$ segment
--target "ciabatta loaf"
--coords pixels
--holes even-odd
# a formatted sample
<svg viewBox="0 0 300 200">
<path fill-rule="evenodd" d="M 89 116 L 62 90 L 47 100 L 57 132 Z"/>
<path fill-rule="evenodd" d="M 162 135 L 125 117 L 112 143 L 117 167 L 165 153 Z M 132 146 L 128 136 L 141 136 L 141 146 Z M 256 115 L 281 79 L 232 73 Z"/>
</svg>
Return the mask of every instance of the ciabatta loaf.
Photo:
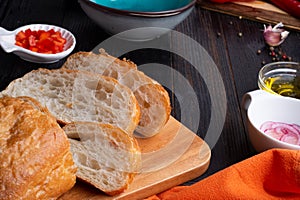
<svg viewBox="0 0 300 200">
<path fill-rule="evenodd" d="M 73 70 L 63 69 L 50 70 L 46 69 L 37 69 L 26 74 L 22 77 L 11 82 L 6 89 L 2 91 L 2 95 L 13 96 L 27 96 L 32 97 L 39 101 L 43 106 L 47 107 L 52 114 L 60 123 L 65 124 L 77 121 L 87 121 L 107 123 L 117 126 L 129 133 L 132 134 L 138 124 L 140 115 L 139 107 L 136 99 L 132 91 L 127 87 L 112 78 L 86 72 Z"/>
<path fill-rule="evenodd" d="M 20 97 L 16 98 L 8 97 L 0 98 L 0 199 L 4 200 L 21 199 L 25 200 L 40 199 L 56 199 L 74 186 L 76 179 L 76 167 L 74 164 L 70 150 L 70 145 L 66 135 L 53 116 L 35 100 L 28 97 Z"/>
<path fill-rule="evenodd" d="M 75 162 L 78 168 L 77 175 L 78 178 L 92 185 L 110 195 L 115 195 L 124 191 L 129 185 L 138 171 L 141 163 L 141 156 L 139 147 L 134 137 L 130 136 L 119 128 L 111 125 L 88 122 L 78 122 L 69 124 L 63 127 L 68 137 L 74 137 L 77 139 L 70 139 L 71 147 L 71 151 Z"/>
<path fill-rule="evenodd" d="M 169 96 L 166 90 L 157 82 L 138 70 L 133 62 L 126 60 L 121 60 L 109 55 L 103 51 L 99 54 L 95 54 L 91 52 L 79 52 L 71 55 L 64 64 L 63 68 L 78 70 L 82 70 L 100 74 L 103 75 L 112 77 L 116 79 L 121 83 L 127 86 L 132 90 L 138 101 L 141 111 L 141 118 L 138 126 L 136 130 L 141 136 L 148 137 L 155 135 L 164 127 L 169 118 L 171 109 Z"/>
</svg>

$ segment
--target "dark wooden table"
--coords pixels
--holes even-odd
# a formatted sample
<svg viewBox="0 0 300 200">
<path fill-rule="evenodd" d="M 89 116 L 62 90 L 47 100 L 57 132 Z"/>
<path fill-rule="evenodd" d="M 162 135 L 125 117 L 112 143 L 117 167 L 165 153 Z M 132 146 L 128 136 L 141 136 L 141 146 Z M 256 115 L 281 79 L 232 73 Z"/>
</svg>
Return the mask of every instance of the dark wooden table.
<svg viewBox="0 0 300 200">
<path fill-rule="evenodd" d="M 225 87 L 227 101 L 218 103 L 226 105 L 226 116 L 224 125 L 216 144 L 212 146 L 212 154 L 210 166 L 206 172 L 200 177 L 187 183 L 191 184 L 215 173 L 231 165 L 250 157 L 256 153 L 249 143 L 242 113 L 241 104 L 242 96 L 247 92 L 257 89 L 257 75 L 263 61 L 267 63 L 272 61 L 262 35 L 263 23 L 248 20 L 241 18 L 209 11 L 196 6 L 191 15 L 174 29 L 191 38 L 203 47 L 212 58 L 220 73 Z M 110 36 L 89 19 L 80 7 L 78 1 L 64 0 L 53 0 L 49 1 L 31 0 L 0 0 L 0 26 L 9 30 L 13 30 L 23 25 L 35 23 L 43 23 L 61 26 L 73 32 L 77 40 L 77 44 L 74 51 L 90 51 L 100 43 Z M 170 67 L 176 70 L 189 81 L 197 97 L 201 116 L 197 133 L 200 137 L 204 138 L 211 122 L 211 102 L 208 89 L 202 76 L 191 64 L 179 56 L 166 51 L 148 48 L 136 50 L 122 55 L 139 65 L 149 63 L 159 63 Z M 24 61 L 15 55 L 5 53 L 1 48 L 0 53 L 0 90 L 4 89 L 11 81 L 34 69 L 41 67 L 51 68 L 59 68 L 65 60 L 50 64 L 37 64 Z M 281 46 L 282 50 L 294 61 L 300 62 L 300 33 L 289 29 L 290 35 Z M 173 95 L 171 88 L 166 88 L 170 93 L 172 104 L 172 115 L 179 120 L 181 116 L 180 100 L 177 95 Z M 180 48 L 189 48 L 186 43 L 182 43 Z M 189 96 L 183 96 L 188 102 Z M 256 54 L 258 50 L 262 50 L 260 54 Z M 208 71 L 210 66 L 207 66 Z"/>
</svg>

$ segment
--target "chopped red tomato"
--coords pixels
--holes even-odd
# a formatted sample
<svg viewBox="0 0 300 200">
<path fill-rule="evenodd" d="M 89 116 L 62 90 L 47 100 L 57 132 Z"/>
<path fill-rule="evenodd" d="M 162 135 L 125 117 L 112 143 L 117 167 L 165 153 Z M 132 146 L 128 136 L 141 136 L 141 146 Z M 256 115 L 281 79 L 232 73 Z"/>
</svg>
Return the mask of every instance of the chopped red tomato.
<svg viewBox="0 0 300 200">
<path fill-rule="evenodd" d="M 29 29 L 24 30 L 26 31 L 21 31 L 17 33 L 16 38 L 15 37 L 16 41 L 15 44 L 22 47 L 30 50 L 35 52 L 42 53 L 53 54 L 58 53 L 63 51 L 65 43 L 66 43 L 66 39 L 62 37 L 61 33 L 59 31 L 55 31 L 51 29 L 47 31 L 43 30 L 33 31 Z"/>
<path fill-rule="evenodd" d="M 27 38 L 26 37 L 26 36 L 24 32 L 22 31 L 20 32 L 16 35 L 16 41 L 20 41 L 19 42 Z"/>
</svg>

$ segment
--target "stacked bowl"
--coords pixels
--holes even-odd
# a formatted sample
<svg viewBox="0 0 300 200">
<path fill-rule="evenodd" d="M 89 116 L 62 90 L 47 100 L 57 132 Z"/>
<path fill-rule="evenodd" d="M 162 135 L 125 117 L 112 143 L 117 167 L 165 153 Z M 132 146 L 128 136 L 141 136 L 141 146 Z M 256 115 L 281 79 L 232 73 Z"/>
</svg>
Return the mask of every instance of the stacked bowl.
<svg viewBox="0 0 300 200">
<path fill-rule="evenodd" d="M 174 0 L 170 1 L 158 0 L 89 0 L 78 0 L 84 12 L 97 24 L 108 33 L 112 35 L 118 34 L 118 37 L 128 40 L 139 41 L 151 40 L 166 33 L 184 20 L 192 11 L 197 0 Z"/>
</svg>

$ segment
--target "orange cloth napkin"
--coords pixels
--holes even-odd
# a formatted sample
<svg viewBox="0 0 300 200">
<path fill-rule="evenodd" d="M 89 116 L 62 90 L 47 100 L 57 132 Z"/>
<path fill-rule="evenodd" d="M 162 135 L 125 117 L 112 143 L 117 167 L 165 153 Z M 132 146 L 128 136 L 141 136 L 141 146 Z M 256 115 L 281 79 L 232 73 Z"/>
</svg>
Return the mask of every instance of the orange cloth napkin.
<svg viewBox="0 0 300 200">
<path fill-rule="evenodd" d="M 294 150 L 272 149 L 259 154 L 233 165 L 190 186 L 178 186 L 166 191 L 148 198 L 146 200 L 179 200 L 220 199 L 256 199 L 260 200 L 269 199 L 300 199 L 300 151 Z"/>
</svg>

